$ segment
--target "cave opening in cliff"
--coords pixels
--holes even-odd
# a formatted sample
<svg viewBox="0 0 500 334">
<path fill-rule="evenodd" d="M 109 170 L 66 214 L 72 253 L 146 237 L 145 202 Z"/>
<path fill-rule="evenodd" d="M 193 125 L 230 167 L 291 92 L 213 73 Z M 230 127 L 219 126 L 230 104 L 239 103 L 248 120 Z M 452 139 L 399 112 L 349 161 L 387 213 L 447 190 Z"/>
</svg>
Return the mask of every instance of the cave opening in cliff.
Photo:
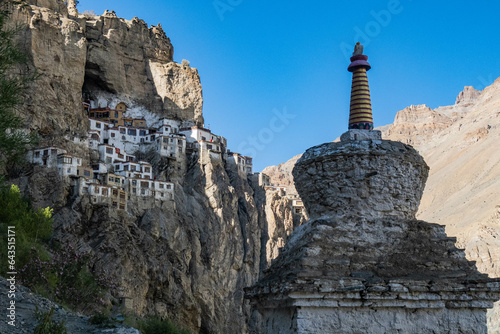
<svg viewBox="0 0 500 334">
<path fill-rule="evenodd" d="M 116 89 L 106 81 L 98 64 L 87 62 L 85 66 L 85 70 L 84 83 L 82 89 L 82 95 L 90 97 L 90 99 L 94 99 L 97 92 L 107 92 L 113 94 L 117 94 Z"/>
</svg>

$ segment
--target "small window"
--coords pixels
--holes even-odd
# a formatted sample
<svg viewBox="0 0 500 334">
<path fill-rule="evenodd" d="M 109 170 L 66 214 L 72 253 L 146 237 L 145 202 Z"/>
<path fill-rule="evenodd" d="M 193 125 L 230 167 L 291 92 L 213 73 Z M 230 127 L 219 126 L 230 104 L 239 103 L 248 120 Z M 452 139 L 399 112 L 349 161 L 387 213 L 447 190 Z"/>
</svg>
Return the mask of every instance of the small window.
<svg viewBox="0 0 500 334">
<path fill-rule="evenodd" d="M 115 170 L 118 171 L 120 170 L 120 165 L 115 165 Z"/>
<path fill-rule="evenodd" d="M 108 147 L 106 149 L 106 154 L 113 154 L 113 149 Z"/>
<path fill-rule="evenodd" d="M 128 135 L 136 136 L 137 132 L 135 129 L 129 129 L 128 131 Z"/>
<path fill-rule="evenodd" d="M 150 167 L 145 167 L 145 172 L 148 173 L 151 171 Z"/>
<path fill-rule="evenodd" d="M 86 170 L 84 170 L 84 176 L 90 176 L 90 171 Z"/>
<path fill-rule="evenodd" d="M 106 163 L 108 164 L 112 163 L 112 158 L 110 157 L 106 157 Z"/>
<path fill-rule="evenodd" d="M 67 171 L 67 173 L 71 173 L 71 168 L 68 168 Z"/>
<path fill-rule="evenodd" d="M 112 139 L 113 138 L 115 138 L 115 134 L 113 131 L 111 134 Z"/>
<path fill-rule="evenodd" d="M 34 158 L 39 158 L 40 156 L 40 151 L 36 151 L 34 155 L 36 157 Z"/>
<path fill-rule="evenodd" d="M 96 123 L 96 128 L 101 128 L 101 123 L 97 122 Z"/>
<path fill-rule="evenodd" d="M 167 189 L 171 189 L 171 185 L 167 185 Z"/>
<path fill-rule="evenodd" d="M 119 115 L 117 111 L 115 112 L 115 116 L 113 117 L 118 118 L 119 116 Z"/>
<path fill-rule="evenodd" d="M 137 181 L 136 180 L 132 180 L 132 185 L 135 186 L 137 185 Z"/>
<path fill-rule="evenodd" d="M 124 128 L 120 128 L 120 132 L 121 134 L 125 134 L 126 133 L 126 129 Z"/>
<path fill-rule="evenodd" d="M 124 171 L 128 171 L 129 166 L 128 165 L 124 165 L 123 169 Z"/>
<path fill-rule="evenodd" d="M 160 190 L 161 189 L 165 188 L 164 187 L 164 186 L 161 182 L 159 185 Z"/>
</svg>

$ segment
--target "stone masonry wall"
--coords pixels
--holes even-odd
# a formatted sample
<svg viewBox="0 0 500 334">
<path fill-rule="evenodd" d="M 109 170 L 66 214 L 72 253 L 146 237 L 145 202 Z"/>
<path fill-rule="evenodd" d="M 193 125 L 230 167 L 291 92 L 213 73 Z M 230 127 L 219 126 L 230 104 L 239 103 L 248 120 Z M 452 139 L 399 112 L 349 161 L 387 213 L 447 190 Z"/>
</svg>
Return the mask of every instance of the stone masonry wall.
<svg viewBox="0 0 500 334">
<path fill-rule="evenodd" d="M 327 214 L 334 216 L 343 216 L 352 214 L 367 217 L 397 216 L 411 219 L 415 217 L 428 173 L 428 167 L 421 156 L 410 146 L 397 142 L 377 140 L 367 140 L 363 141 L 349 141 L 337 143 L 328 143 L 311 148 L 302 157 L 297 164 L 293 172 L 297 189 L 306 206 L 310 219 L 317 218 Z"/>
</svg>

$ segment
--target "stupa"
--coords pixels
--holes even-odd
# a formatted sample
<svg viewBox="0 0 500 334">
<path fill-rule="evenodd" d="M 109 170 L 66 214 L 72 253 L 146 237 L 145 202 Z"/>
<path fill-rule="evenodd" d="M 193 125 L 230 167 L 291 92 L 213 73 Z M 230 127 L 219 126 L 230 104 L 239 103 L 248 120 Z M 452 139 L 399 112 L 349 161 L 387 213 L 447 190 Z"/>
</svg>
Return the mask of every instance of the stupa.
<svg viewBox="0 0 500 334">
<path fill-rule="evenodd" d="M 310 220 L 295 230 L 278 257 L 255 285 L 246 289 L 246 296 L 261 319 L 259 330 L 262 334 L 389 333 L 487 333 L 486 311 L 500 298 L 500 281 L 478 272 L 473 262 L 466 260 L 464 251 L 455 246 L 455 239 L 446 235 L 443 226 L 415 219 L 429 169 L 422 157 L 411 146 L 398 142 L 381 139 L 381 133 L 374 129 L 366 70 L 371 69 L 362 47 L 358 42 L 348 69 L 353 73 L 349 126 L 339 142 L 330 142 L 308 149 L 297 163 L 293 171 L 297 191 L 303 200 Z"/>
</svg>

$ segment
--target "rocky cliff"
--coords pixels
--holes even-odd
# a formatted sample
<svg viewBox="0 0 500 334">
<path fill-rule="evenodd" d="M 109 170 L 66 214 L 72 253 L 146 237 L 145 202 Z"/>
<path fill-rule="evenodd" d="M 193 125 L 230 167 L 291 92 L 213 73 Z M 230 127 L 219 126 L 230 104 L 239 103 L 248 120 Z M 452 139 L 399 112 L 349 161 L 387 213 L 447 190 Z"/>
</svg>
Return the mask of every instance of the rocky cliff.
<svg viewBox="0 0 500 334">
<path fill-rule="evenodd" d="M 399 139 L 408 126 L 397 121 L 403 113 L 416 120 L 426 119 L 430 121 L 429 114 L 441 115 L 436 117 L 437 122 L 419 122 L 409 121 L 414 130 L 404 134 L 405 138 L 412 143 L 422 154 L 431 168 L 430 175 L 418 214 L 419 218 L 446 225 L 448 234 L 457 236 L 461 246 L 465 247 L 469 258 L 476 261 L 479 269 L 496 277 L 500 277 L 500 272 L 497 264 L 500 251 L 500 244 L 495 239 L 499 232 L 498 225 L 500 221 L 498 212 L 500 193 L 500 156 L 496 153 L 500 134 L 500 128 L 497 124 L 500 117 L 500 79 L 480 93 L 471 87 L 467 87 L 457 96 L 457 102 L 454 106 L 441 107 L 431 111 L 418 108 L 410 112 L 406 109 L 398 113 L 395 121 L 385 132 L 386 138 Z"/>
<path fill-rule="evenodd" d="M 96 266 L 114 278 L 119 287 L 108 296 L 108 302 L 122 302 L 126 311 L 146 315 L 166 316 L 196 332 L 211 333 L 246 333 L 251 323 L 249 307 L 243 300 L 243 288 L 255 282 L 290 234 L 294 227 L 290 201 L 251 182 L 239 174 L 236 166 L 223 159 L 206 158 L 202 161 L 194 150 L 182 161 L 152 157 L 152 162 L 159 178 L 175 182 L 174 200 L 165 202 L 137 198 L 129 201 L 127 211 L 119 210 L 102 203 L 95 204 L 90 197 L 76 195 L 75 180 L 63 179 L 55 168 L 35 167 L 15 181 L 31 199 L 34 205 L 54 208 L 54 241 L 73 244 L 79 251 L 88 251 L 98 259 Z M 145 22 L 137 18 L 128 21 L 117 17 L 113 11 L 107 11 L 102 15 L 78 14 L 74 1 L 69 1 L 69 8 L 60 0 L 30 0 L 27 7 L 12 7 L 14 22 L 25 24 L 19 39 L 30 56 L 29 69 L 38 71 L 40 78 L 32 84 L 29 101 L 24 106 L 27 127 L 41 135 L 41 145 L 57 145 L 80 157 L 87 163 L 96 159 L 96 152 L 74 138 L 87 138 L 88 118 L 82 104 L 82 97 L 102 104 L 124 101 L 130 109 L 143 110 L 156 118 L 164 116 L 203 125 L 202 106 L 203 102 L 200 78 L 196 69 L 173 61 L 173 48 L 161 25 L 148 27 Z"/>
<path fill-rule="evenodd" d="M 289 193 L 295 194 L 297 193 L 294 182 L 292 176 L 292 171 L 295 164 L 302 155 L 297 155 L 285 163 L 282 163 L 276 166 L 269 166 L 265 168 L 262 172 L 270 177 L 271 184 L 278 185 L 286 186 Z"/>
<path fill-rule="evenodd" d="M 78 14 L 74 9 L 69 13 L 63 1 L 57 0 L 29 0 L 30 6 L 14 7 L 12 17 L 15 22 L 24 26 L 20 39 L 25 50 L 30 55 L 29 69 L 38 71 L 41 77 L 32 84 L 30 97 L 24 108 L 27 122 L 31 129 L 35 130 L 54 141 L 58 142 L 61 134 L 82 135 L 86 133 L 88 125 L 82 103 L 82 94 L 88 98 L 104 94 L 112 95 L 127 103 L 129 107 L 141 106 L 161 116 L 168 116 L 184 120 L 193 120 L 199 124 L 203 124 L 202 106 L 203 102 L 200 78 L 197 70 L 188 66 L 184 66 L 173 61 L 173 46 L 160 25 L 148 27 L 145 21 L 135 18 L 130 21 L 117 17 L 113 11 L 107 11 L 102 15 Z"/>
</svg>

